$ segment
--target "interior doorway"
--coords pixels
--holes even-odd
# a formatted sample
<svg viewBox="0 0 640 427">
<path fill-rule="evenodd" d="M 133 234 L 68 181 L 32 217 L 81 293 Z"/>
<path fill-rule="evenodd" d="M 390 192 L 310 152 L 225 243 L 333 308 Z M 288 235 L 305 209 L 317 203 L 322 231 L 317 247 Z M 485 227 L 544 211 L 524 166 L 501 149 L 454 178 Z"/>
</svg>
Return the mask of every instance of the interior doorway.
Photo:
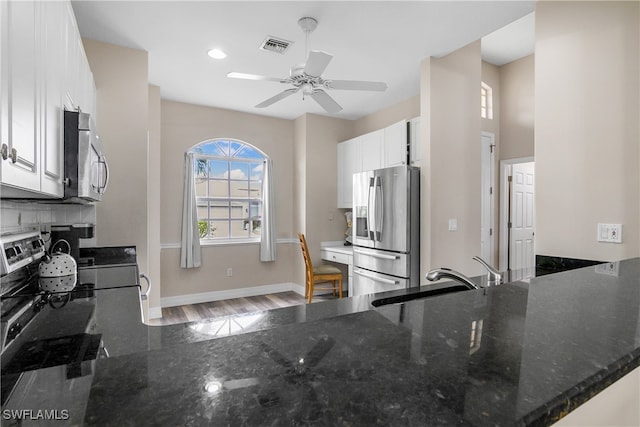
<svg viewBox="0 0 640 427">
<path fill-rule="evenodd" d="M 495 134 L 487 132 L 481 132 L 481 240 L 480 257 L 486 261 L 491 265 L 494 265 L 495 240 L 494 225 L 494 200 L 495 160 L 496 155 L 495 151 Z"/>
<path fill-rule="evenodd" d="M 500 271 L 513 270 L 528 270 L 532 272 L 535 270 L 535 164 L 533 158 L 529 157 L 501 161 L 501 183 L 499 267 Z"/>
</svg>

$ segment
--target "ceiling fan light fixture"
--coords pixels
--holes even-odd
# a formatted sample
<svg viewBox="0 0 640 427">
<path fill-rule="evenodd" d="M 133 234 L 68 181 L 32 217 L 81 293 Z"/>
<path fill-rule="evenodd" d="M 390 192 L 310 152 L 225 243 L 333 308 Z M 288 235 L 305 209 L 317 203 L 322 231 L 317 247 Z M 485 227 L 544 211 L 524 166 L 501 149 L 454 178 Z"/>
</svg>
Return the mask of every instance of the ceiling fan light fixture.
<svg viewBox="0 0 640 427">
<path fill-rule="evenodd" d="M 227 57 L 227 54 L 223 51 L 219 49 L 212 49 L 207 52 L 208 56 L 214 59 L 223 59 Z"/>
<path fill-rule="evenodd" d="M 302 91 L 304 96 L 310 96 L 312 93 L 313 95 L 314 88 L 312 84 L 310 83 L 304 83 L 301 87 Z"/>
</svg>

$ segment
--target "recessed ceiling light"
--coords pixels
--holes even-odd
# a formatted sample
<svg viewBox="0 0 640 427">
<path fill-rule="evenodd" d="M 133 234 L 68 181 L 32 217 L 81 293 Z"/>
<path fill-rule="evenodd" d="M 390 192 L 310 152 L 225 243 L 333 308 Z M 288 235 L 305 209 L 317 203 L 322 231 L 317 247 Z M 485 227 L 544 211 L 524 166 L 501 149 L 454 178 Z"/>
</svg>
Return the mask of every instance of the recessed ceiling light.
<svg viewBox="0 0 640 427">
<path fill-rule="evenodd" d="M 217 59 L 223 59 L 227 57 L 227 54 L 221 50 L 219 49 L 213 49 L 208 51 L 208 55 L 212 58 Z"/>
</svg>

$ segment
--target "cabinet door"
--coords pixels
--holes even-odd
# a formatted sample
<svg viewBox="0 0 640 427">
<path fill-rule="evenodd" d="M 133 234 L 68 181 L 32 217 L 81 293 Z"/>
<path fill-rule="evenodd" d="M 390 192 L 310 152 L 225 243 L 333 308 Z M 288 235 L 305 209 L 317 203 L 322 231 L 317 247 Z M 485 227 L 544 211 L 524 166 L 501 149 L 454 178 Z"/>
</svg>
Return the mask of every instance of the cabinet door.
<svg viewBox="0 0 640 427">
<path fill-rule="evenodd" d="M 384 128 L 384 167 L 387 167 L 403 165 L 407 163 L 407 122 L 404 120 Z"/>
<path fill-rule="evenodd" d="M 361 171 L 368 171 L 382 168 L 384 164 L 383 160 L 384 154 L 384 128 L 376 131 L 366 134 L 358 138 L 359 142 L 359 156 L 362 162 Z"/>
<path fill-rule="evenodd" d="M 413 166 L 421 167 L 422 152 L 420 134 L 420 118 L 418 117 L 410 120 L 409 136 L 410 146 L 410 164 Z"/>
<path fill-rule="evenodd" d="M 63 92 L 64 93 L 65 109 L 72 111 L 77 110 L 79 102 L 80 72 L 79 73 L 80 63 L 80 51 L 79 34 L 77 28 L 74 14 L 70 2 L 67 5 L 67 11 L 64 23 L 66 32 L 65 41 L 65 57 L 66 69 Z"/>
<path fill-rule="evenodd" d="M 337 187 L 338 199 L 337 204 L 338 208 L 352 208 L 353 184 L 353 174 L 360 171 L 358 153 L 358 138 L 337 144 L 337 149 L 338 189 Z"/>
<path fill-rule="evenodd" d="M 2 37 L 3 67 L 2 79 L 3 117 L 3 149 L 5 145 L 9 155 L 16 153 L 15 159 L 2 160 L 1 183 L 37 191 L 40 187 L 40 174 L 38 132 L 36 117 L 38 112 L 36 100 L 38 95 L 37 91 L 39 87 L 36 71 L 38 66 L 37 49 L 37 36 L 40 30 L 36 24 L 41 4 L 29 1 L 2 2 L 4 21 L 2 27 L 4 32 Z"/>
<path fill-rule="evenodd" d="M 66 4 L 62 2 L 42 2 L 45 12 L 42 27 L 44 31 L 44 36 L 42 41 L 44 62 L 43 71 L 44 88 L 43 111 L 41 122 L 43 131 L 41 135 L 42 163 L 43 167 L 41 185 L 41 190 L 48 194 L 60 197 L 64 194 L 63 179 L 64 166 L 63 151 L 63 129 L 64 117 L 63 84 L 65 76 L 64 55 L 66 47 L 66 27 L 59 24 L 66 20 Z"/>
</svg>

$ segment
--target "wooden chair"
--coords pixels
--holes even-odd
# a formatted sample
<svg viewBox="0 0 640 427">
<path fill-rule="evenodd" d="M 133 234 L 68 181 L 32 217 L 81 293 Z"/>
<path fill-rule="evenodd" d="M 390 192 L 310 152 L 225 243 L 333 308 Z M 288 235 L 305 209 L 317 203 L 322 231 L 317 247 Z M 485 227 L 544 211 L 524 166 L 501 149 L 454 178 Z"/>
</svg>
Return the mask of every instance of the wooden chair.
<svg viewBox="0 0 640 427">
<path fill-rule="evenodd" d="M 343 295 L 342 290 L 342 273 L 340 269 L 334 266 L 328 265 L 323 265 L 315 267 L 312 264 L 305 237 L 303 233 L 298 233 L 299 238 L 305 263 L 306 274 L 305 289 L 305 296 L 310 304 L 312 301 L 313 292 L 320 289 L 325 290 L 331 289 L 335 297 L 336 293 L 338 289 L 340 299 Z M 326 283 L 331 282 L 331 287 L 321 287 L 316 289 L 314 285 L 321 283 Z"/>
</svg>

